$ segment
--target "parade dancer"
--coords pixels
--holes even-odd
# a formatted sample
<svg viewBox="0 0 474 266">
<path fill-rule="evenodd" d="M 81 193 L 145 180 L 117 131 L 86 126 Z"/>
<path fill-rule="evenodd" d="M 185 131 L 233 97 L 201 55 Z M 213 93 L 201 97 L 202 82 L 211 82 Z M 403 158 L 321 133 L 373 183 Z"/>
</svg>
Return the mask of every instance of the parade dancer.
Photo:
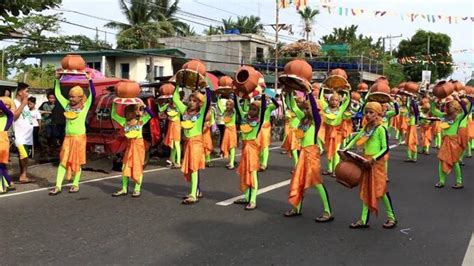
<svg viewBox="0 0 474 266">
<path fill-rule="evenodd" d="M 400 113 L 398 117 L 398 123 L 397 121 L 398 129 L 396 136 L 396 140 L 397 138 L 399 145 L 400 143 L 401 145 L 404 140 L 403 138 L 405 137 L 408 131 L 408 117 L 409 111 L 407 107 L 407 97 L 403 96 L 400 101 L 401 101 L 400 106 Z"/>
<path fill-rule="evenodd" d="M 184 174 L 186 181 L 191 182 L 191 192 L 183 199 L 182 204 L 189 205 L 199 202 L 198 197 L 203 197 L 199 187 L 199 170 L 205 168 L 205 155 L 202 135 L 204 127 L 204 120 L 210 106 L 211 100 L 211 94 L 210 90 L 207 86 L 205 90 L 205 95 L 197 91 L 190 94 L 186 105 L 181 101 L 178 88 L 176 86 L 172 99 L 180 114 L 182 120 L 181 125 L 184 130 L 184 134 L 186 138 L 184 157 L 181 170 Z"/>
<path fill-rule="evenodd" d="M 217 106 L 224 117 L 223 119 L 225 124 L 224 134 L 221 143 L 221 151 L 224 158 L 229 158 L 229 162 L 225 167 L 230 170 L 235 169 L 235 149 L 237 146 L 237 138 L 236 119 L 237 115 L 235 109 L 235 104 L 234 100 L 230 99 L 227 100 L 224 107 L 221 100 L 218 97 Z"/>
<path fill-rule="evenodd" d="M 389 151 L 388 135 L 387 130 L 382 124 L 382 118 L 383 110 L 381 104 L 377 102 L 368 102 L 365 106 L 364 111 L 367 122 L 366 126 L 348 143 L 345 149 L 351 149 L 354 145 L 363 146 L 364 156 L 367 160 L 365 164 L 359 185 L 360 187 L 360 198 L 363 202 L 361 219 L 351 224 L 350 228 L 356 229 L 370 227 L 368 226 L 370 212 L 378 213 L 377 201 L 381 198 L 384 204 L 388 219 L 382 226 L 387 229 L 395 227 L 397 223 L 387 185 L 387 171 L 385 165 L 386 155 Z"/>
<path fill-rule="evenodd" d="M 339 156 L 336 151 L 338 150 L 343 141 L 342 136 L 341 125 L 344 113 L 350 103 L 350 97 L 346 96 L 341 106 L 341 97 L 338 93 L 334 93 L 330 96 L 328 106 L 324 109 L 324 113 L 325 141 L 325 149 L 327 153 L 328 167 L 323 173 L 323 175 L 331 175 L 335 177 L 334 171 L 336 166 L 339 162 Z M 325 101 L 323 92 L 320 97 L 320 101 Z"/>
<path fill-rule="evenodd" d="M 7 165 L 9 162 L 9 157 L 10 143 L 8 135 L 8 130 L 12 125 L 14 118 L 14 114 L 10 109 L 13 103 L 10 97 L 0 97 L 0 129 L 2 129 L 0 132 L 0 176 L 1 174 L 0 194 L 8 193 L 6 192 L 10 191 L 15 190 L 11 178 L 8 173 Z"/>
<path fill-rule="evenodd" d="M 286 123 L 285 124 L 285 130 L 286 134 L 282 144 L 282 147 L 293 161 L 293 165 L 296 166 L 298 159 L 298 151 L 300 148 L 299 140 L 295 136 L 295 131 L 299 123 L 299 120 L 291 109 L 290 102 L 290 97 L 293 97 L 290 92 L 284 94 L 284 102 L 287 108 L 285 116 Z M 295 99 L 299 102 L 304 101 L 303 97 L 298 97 Z"/>
<path fill-rule="evenodd" d="M 464 103 L 458 99 L 456 100 L 452 100 L 446 103 L 446 112 L 441 112 L 436 106 L 434 101 L 431 102 L 431 113 L 435 116 L 441 118 L 442 123 L 440 125 L 442 129 L 442 142 L 438 153 L 439 165 L 438 170 L 439 182 L 434 185 L 438 188 L 443 188 L 445 185 L 446 176 L 454 169 L 456 179 L 456 183 L 451 187 L 455 189 L 463 189 L 463 185 L 462 174 L 459 162 L 460 157 L 463 151 L 460 144 L 460 140 L 458 135 L 460 123 L 468 113 Z"/>
<path fill-rule="evenodd" d="M 305 190 L 313 186 L 317 190 L 323 205 L 324 213 L 315 219 L 316 222 L 331 222 L 334 218 L 331 211 L 329 200 L 326 189 L 323 184 L 323 180 L 320 171 L 321 166 L 320 161 L 320 151 L 317 143 L 318 139 L 318 133 L 321 123 L 320 111 L 316 102 L 315 98 L 311 92 L 308 95 L 309 100 L 304 103 L 304 109 L 302 110 L 298 107 L 294 99 L 291 100 L 292 108 L 300 121 L 297 131 L 296 137 L 301 139 L 301 150 L 298 162 L 293 173 L 290 185 L 290 189 L 288 199 L 293 208 L 288 211 L 283 215 L 286 217 L 292 217 L 302 215 L 302 207 Z"/>
<path fill-rule="evenodd" d="M 181 168 L 181 126 L 180 115 L 176 108 L 174 102 L 170 101 L 162 106 L 158 105 L 160 113 L 166 111 L 168 119 L 167 131 L 163 142 L 166 146 L 170 147 L 171 151 L 169 160 L 169 164 L 170 168 Z"/>
<path fill-rule="evenodd" d="M 65 136 L 61 149 L 60 156 L 60 162 L 57 173 L 56 186 L 49 191 L 49 195 L 53 196 L 61 193 L 62 184 L 65 176 L 69 181 L 74 174 L 73 183 L 69 190 L 70 194 L 79 192 L 79 183 L 82 171 L 81 167 L 86 163 L 86 146 L 87 142 L 86 135 L 86 122 L 87 114 L 95 97 L 95 89 L 92 79 L 88 76 L 86 76 L 89 82 L 90 93 L 88 97 L 84 94 L 84 90 L 79 86 L 72 87 L 69 91 L 69 100 L 62 95 L 59 80 L 55 79 L 55 95 L 58 101 L 65 110 L 64 115 L 66 117 Z"/>
<path fill-rule="evenodd" d="M 421 106 L 420 119 L 420 132 L 421 136 L 422 148 L 421 154 L 429 155 L 430 153 L 430 148 L 433 136 L 433 122 L 434 121 L 427 119 L 431 117 L 430 109 L 430 105 L 428 101 Z"/>
<path fill-rule="evenodd" d="M 212 167 L 213 165 L 211 159 L 211 154 L 213 150 L 212 129 L 212 128 L 215 123 L 215 113 L 213 108 L 211 107 L 207 113 L 206 116 L 203 133 L 203 142 L 205 154 L 205 163 L 206 167 Z"/>
<path fill-rule="evenodd" d="M 404 162 L 409 162 L 416 163 L 418 150 L 417 149 L 418 141 L 417 126 L 419 119 L 419 111 L 418 106 L 415 100 L 410 97 L 407 98 L 408 116 L 408 126 L 406 135 L 405 140 L 407 147 L 407 158 Z"/>
<path fill-rule="evenodd" d="M 112 194 L 115 197 L 128 195 L 128 190 L 129 178 L 135 182 L 135 186 L 131 197 L 138 197 L 142 194 L 140 190 L 143 182 L 143 171 L 145 160 L 145 145 L 142 134 L 143 126 L 154 116 L 150 109 L 146 108 L 144 112 L 144 105 L 135 104 L 127 105 L 124 109 L 124 117 L 120 116 L 117 112 L 115 102 L 112 107 L 112 119 L 114 120 L 123 127 L 127 143 L 127 146 L 123 157 L 122 178 L 122 189 Z"/>
<path fill-rule="evenodd" d="M 279 103 L 273 98 L 269 98 L 273 103 L 268 104 L 266 110 L 264 114 L 264 118 L 262 126 L 258 136 L 258 141 L 260 145 L 261 149 L 260 154 L 260 171 L 265 171 L 267 167 L 268 163 L 269 153 L 269 148 L 271 141 L 272 136 L 271 125 L 271 114 L 275 109 L 279 108 Z"/>
<path fill-rule="evenodd" d="M 237 104 L 234 105 L 241 122 L 240 128 L 242 133 L 242 138 L 243 144 L 241 160 L 237 171 L 240 176 L 240 189 L 244 194 L 244 198 L 234 201 L 235 204 L 245 204 L 245 210 L 253 210 L 257 207 L 256 202 L 258 190 L 258 171 L 260 168 L 260 146 L 257 138 L 263 122 L 263 118 L 266 108 L 266 98 L 264 93 L 260 101 L 254 101 L 250 104 L 248 112 L 246 112 Z M 234 102 L 238 103 L 237 96 L 234 94 Z"/>
<path fill-rule="evenodd" d="M 468 98 L 463 97 L 461 100 L 463 101 L 468 111 L 468 114 L 461 120 L 459 128 L 459 136 L 461 148 L 463 149 L 463 153 L 461 154 L 460 161 L 460 165 L 464 167 L 464 157 L 468 156 L 468 157 L 472 156 L 471 153 L 470 137 L 469 136 L 468 126 L 469 118 L 473 108 L 472 109 L 472 105 L 470 102 Z"/>
</svg>

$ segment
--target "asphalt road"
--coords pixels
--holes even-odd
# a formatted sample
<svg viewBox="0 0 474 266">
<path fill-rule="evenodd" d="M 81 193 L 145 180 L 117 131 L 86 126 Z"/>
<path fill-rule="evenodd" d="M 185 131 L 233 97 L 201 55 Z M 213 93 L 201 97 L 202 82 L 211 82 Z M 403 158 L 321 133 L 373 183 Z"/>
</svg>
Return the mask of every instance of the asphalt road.
<svg viewBox="0 0 474 266">
<path fill-rule="evenodd" d="M 201 184 L 205 197 L 197 205 L 185 206 L 180 204 L 181 197 L 189 192 L 180 170 L 160 170 L 145 174 L 142 197 L 137 199 L 129 197 L 112 198 L 111 194 L 120 187 L 120 179 L 114 178 L 82 184 L 80 194 L 63 193 L 55 197 L 48 196 L 45 190 L 0 198 L 0 264 L 73 264 L 94 264 L 225 265 L 408 265 L 461 265 L 474 229 L 473 195 L 474 187 L 474 159 L 468 159 L 464 167 L 465 189 L 456 191 L 450 187 L 454 182 L 454 176 L 450 176 L 444 189 L 433 188 L 438 179 L 436 154 L 428 156 L 420 155 L 417 164 L 404 163 L 404 147 L 397 147 L 391 151 L 389 174 L 392 181 L 389 186 L 399 225 L 393 230 L 382 229 L 386 217 L 381 203 L 379 217 L 371 216 L 371 228 L 364 230 L 349 230 L 348 225 L 359 218 L 361 207 L 357 189 L 350 190 L 337 183 L 332 178 L 324 177 L 336 220 L 328 224 L 316 224 L 313 219 L 321 214 L 322 208 L 319 198 L 314 190 L 307 190 L 302 217 L 286 218 L 281 215 L 290 207 L 287 200 L 288 186 L 283 186 L 259 195 L 257 211 L 244 211 L 241 205 L 221 206 L 217 203 L 239 195 L 237 173 L 223 168 L 225 161 L 215 161 L 215 167 L 203 171 Z M 260 175 L 260 187 L 264 188 L 290 178 L 291 160 L 276 149 L 271 151 L 269 169 Z"/>
</svg>

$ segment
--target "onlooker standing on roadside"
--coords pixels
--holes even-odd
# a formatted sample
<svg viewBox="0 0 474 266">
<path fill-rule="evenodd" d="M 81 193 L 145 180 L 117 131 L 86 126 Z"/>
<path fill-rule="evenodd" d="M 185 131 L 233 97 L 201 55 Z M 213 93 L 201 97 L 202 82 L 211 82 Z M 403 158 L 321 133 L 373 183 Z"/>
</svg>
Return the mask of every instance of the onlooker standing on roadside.
<svg viewBox="0 0 474 266">
<path fill-rule="evenodd" d="M 56 98 L 53 91 L 51 89 L 47 94 L 47 101 L 42 103 L 39 109 L 42 116 L 42 122 L 45 134 L 46 140 L 47 138 L 49 148 L 54 147 L 57 145 L 57 141 L 58 135 L 56 131 L 55 125 L 52 122 L 53 119 L 52 112 L 55 106 L 56 102 Z"/>
<path fill-rule="evenodd" d="M 19 155 L 20 174 L 19 179 L 19 183 L 28 183 L 34 181 L 27 177 L 28 158 L 32 158 L 33 152 L 33 119 L 30 112 L 29 108 L 27 108 L 29 92 L 28 90 L 29 86 L 28 84 L 19 82 L 15 100 L 14 101 L 16 109 L 14 113 L 14 121 L 13 125 L 15 136 L 15 143 L 18 149 Z"/>
<path fill-rule="evenodd" d="M 36 98 L 34 97 L 29 97 L 28 100 L 28 107 L 30 111 L 33 121 L 33 145 L 35 150 L 37 151 L 41 150 L 41 145 L 39 141 L 39 133 L 41 129 L 41 115 L 38 109 L 36 109 Z"/>
</svg>

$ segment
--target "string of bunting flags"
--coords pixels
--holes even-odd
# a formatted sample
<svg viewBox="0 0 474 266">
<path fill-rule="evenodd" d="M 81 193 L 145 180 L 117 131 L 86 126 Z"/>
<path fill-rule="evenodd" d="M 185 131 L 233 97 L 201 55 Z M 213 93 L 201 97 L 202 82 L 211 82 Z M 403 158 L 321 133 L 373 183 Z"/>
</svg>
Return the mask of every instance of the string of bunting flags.
<svg viewBox="0 0 474 266">
<path fill-rule="evenodd" d="M 447 56 L 451 56 L 452 54 L 459 53 L 465 53 L 474 52 L 474 51 L 473 47 L 469 49 L 462 49 L 454 50 L 450 52 L 440 53 L 434 53 L 429 55 L 425 55 L 409 56 L 397 58 L 392 59 L 391 62 L 393 64 L 397 64 L 395 63 L 401 64 L 420 63 L 427 64 L 425 63 L 432 64 L 437 64 L 435 63 L 446 65 L 450 65 L 454 64 L 451 62 L 440 60 L 433 60 L 433 57 Z"/>
</svg>

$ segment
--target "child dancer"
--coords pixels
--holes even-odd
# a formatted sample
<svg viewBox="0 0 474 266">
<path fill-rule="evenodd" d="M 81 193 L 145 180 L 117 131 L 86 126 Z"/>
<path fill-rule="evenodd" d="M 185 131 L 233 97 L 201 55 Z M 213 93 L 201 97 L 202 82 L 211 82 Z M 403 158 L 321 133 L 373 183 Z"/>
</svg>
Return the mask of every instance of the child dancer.
<svg viewBox="0 0 474 266">
<path fill-rule="evenodd" d="M 215 123 L 214 109 L 211 107 L 207 113 L 203 132 L 203 142 L 205 153 L 205 161 L 206 167 L 212 167 L 213 165 L 211 159 L 211 154 L 213 150 L 212 129 L 212 127 Z"/>
<path fill-rule="evenodd" d="M 268 163 L 269 152 L 269 148 L 271 141 L 271 114 L 275 109 L 279 108 L 279 104 L 274 98 L 270 98 L 272 103 L 268 104 L 264 116 L 263 124 L 258 136 L 258 141 L 260 145 L 261 149 L 260 154 L 260 171 L 265 171 L 267 167 Z"/>
<path fill-rule="evenodd" d="M 240 176 L 240 189 L 244 194 L 244 198 L 235 201 L 234 204 L 245 204 L 245 210 L 253 210 L 257 207 L 256 202 L 258 190 L 258 171 L 260 168 L 260 160 L 259 156 L 260 150 L 260 146 L 257 139 L 260 130 L 263 123 L 263 118 L 266 108 L 266 98 L 264 93 L 261 100 L 262 101 L 254 101 L 250 104 L 248 112 L 243 111 L 239 104 L 235 104 L 235 107 L 242 122 L 240 127 L 242 134 L 242 138 L 243 144 L 241 160 L 237 171 Z M 234 102 L 238 103 L 237 96 L 234 94 Z"/>
<path fill-rule="evenodd" d="M 350 97 L 346 95 L 341 106 L 341 96 L 337 93 L 333 93 L 330 97 L 328 107 L 324 109 L 324 113 L 325 141 L 325 149 L 327 153 L 328 165 L 327 170 L 323 171 L 323 175 L 332 175 L 334 178 L 334 171 L 336 166 L 339 162 L 339 155 L 336 153 L 342 143 L 343 139 L 342 138 L 341 125 L 344 113 L 350 103 Z M 320 101 L 325 101 L 323 92 L 320 97 Z"/>
<path fill-rule="evenodd" d="M 153 114 L 147 107 L 143 112 L 143 105 L 134 104 L 132 105 L 127 105 L 124 109 L 124 117 L 120 116 L 117 112 L 115 104 L 112 105 L 112 119 L 114 120 L 124 128 L 124 132 L 127 140 L 127 147 L 123 157 L 122 178 L 122 189 L 112 194 L 113 197 L 123 196 L 128 194 L 128 188 L 129 178 L 135 182 L 135 186 L 131 197 L 139 197 L 141 194 L 140 190 L 143 182 L 143 170 L 145 159 L 145 145 L 143 140 L 142 131 L 144 125 L 150 120 Z"/>
<path fill-rule="evenodd" d="M 407 147 L 407 158 L 404 162 L 409 162 L 416 163 L 417 159 L 417 153 L 418 153 L 417 149 L 418 141 L 417 126 L 419 119 L 419 111 L 418 106 L 415 100 L 408 96 L 407 102 L 408 110 L 408 126 L 406 135 L 405 139 Z"/>
<path fill-rule="evenodd" d="M 420 130 L 422 146 L 422 150 L 421 154 L 429 155 L 430 147 L 433 135 L 433 121 L 432 121 L 428 119 L 431 115 L 430 110 L 430 106 L 429 102 L 425 102 L 421 107 L 420 118 Z"/>
<path fill-rule="evenodd" d="M 8 129 L 12 126 L 13 120 L 13 113 L 10 109 L 13 103 L 10 97 L 1 97 L 0 100 L 0 156 L 0 176 L 1 174 L 0 194 L 3 194 L 15 189 L 12 183 L 11 177 L 9 176 L 8 171 L 6 166 L 9 162 L 9 157 L 10 143 L 8 135 Z"/>
<path fill-rule="evenodd" d="M 69 101 L 62 95 L 59 80 L 55 80 L 55 95 L 58 101 L 65 110 L 66 124 L 65 131 L 66 135 L 61 148 L 60 157 L 60 162 L 57 173 L 56 186 L 49 191 L 49 195 L 54 196 L 61 193 L 62 184 L 65 176 L 69 181 L 74 173 L 73 185 L 69 189 L 70 194 L 79 192 L 79 183 L 81 175 L 81 168 L 86 162 L 86 146 L 87 142 L 86 135 L 86 122 L 87 114 L 95 97 L 95 89 L 92 79 L 87 75 L 89 81 L 90 93 L 88 97 L 86 97 L 83 90 L 80 86 L 76 86 L 70 89 L 69 94 Z"/>
<path fill-rule="evenodd" d="M 468 126 L 469 117 L 471 113 L 473 108 L 471 103 L 470 102 L 467 98 L 463 97 L 461 100 L 463 101 L 468 111 L 468 113 L 461 121 L 459 128 L 459 136 L 461 148 L 463 149 L 463 153 L 461 154 L 460 161 L 460 165 L 464 167 L 464 165 L 463 161 L 465 156 L 471 156 L 471 148 L 469 135 Z"/>
<path fill-rule="evenodd" d="M 464 104 L 458 99 L 456 100 L 452 100 L 446 103 L 446 112 L 444 113 L 438 110 L 434 101 L 431 102 L 431 111 L 433 115 L 442 119 L 442 123 L 440 125 L 442 129 L 442 141 L 440 149 L 438 153 L 439 165 L 438 169 L 439 177 L 439 182 L 435 184 L 435 187 L 440 188 L 444 188 L 446 176 L 454 169 L 456 179 L 456 183 L 451 187 L 455 189 L 462 189 L 463 187 L 462 174 L 459 162 L 460 157 L 463 151 L 461 147 L 458 135 L 460 122 L 467 114 L 467 110 Z M 462 108 L 463 113 L 460 112 Z"/>
<path fill-rule="evenodd" d="M 324 187 L 322 177 L 320 173 L 320 153 L 317 142 L 319 129 L 321 124 L 321 120 L 318 107 L 315 98 L 311 92 L 308 95 L 309 101 L 305 102 L 303 112 L 297 105 L 294 99 L 292 99 L 291 106 L 297 116 L 300 120 L 297 131 L 296 137 L 301 139 L 301 151 L 298 162 L 291 179 L 290 188 L 288 199 L 293 208 L 288 211 L 283 215 L 286 217 L 292 217 L 302 215 L 302 207 L 305 189 L 313 187 L 317 190 L 323 205 L 324 210 L 323 214 L 315 219 L 316 222 L 329 222 L 333 220 L 326 188 Z"/>
<path fill-rule="evenodd" d="M 298 159 L 298 150 L 300 149 L 299 140 L 295 136 L 295 131 L 299 123 L 299 119 L 296 116 L 291 110 L 290 103 L 290 97 L 292 97 L 291 92 L 287 92 L 284 96 L 285 105 L 287 109 L 286 108 L 285 120 L 288 121 L 288 127 L 289 128 L 285 129 L 286 135 L 283 141 L 282 147 L 293 160 L 294 167 L 296 166 Z M 303 98 L 297 97 L 296 99 L 301 102 Z"/>
<path fill-rule="evenodd" d="M 398 117 L 398 129 L 396 137 L 398 139 L 399 145 L 400 143 L 401 145 L 404 140 L 403 138 L 405 137 L 408 131 L 408 118 L 409 110 L 407 107 L 407 96 L 402 96 L 401 100 L 400 109 L 400 113 Z"/>
<path fill-rule="evenodd" d="M 176 108 L 174 102 L 170 101 L 162 106 L 158 105 L 160 113 L 166 111 L 168 118 L 168 122 L 166 135 L 163 143 L 171 149 L 169 164 L 170 168 L 180 168 L 181 166 L 181 126 L 180 115 Z"/>
<path fill-rule="evenodd" d="M 205 97 L 201 92 L 194 92 L 189 95 L 187 106 L 181 101 L 178 88 L 176 86 L 172 99 L 180 114 L 182 120 L 181 124 L 184 130 L 184 134 L 186 138 L 184 157 L 181 170 L 184 173 L 186 181 L 191 182 L 191 193 L 183 199 L 182 204 L 190 205 L 198 202 L 198 195 L 202 197 L 202 193 L 198 191 L 199 179 L 199 170 L 205 168 L 205 155 L 202 135 L 204 127 L 204 121 L 210 105 L 211 99 L 210 100 L 211 94 L 210 89 L 206 87 Z"/>
<path fill-rule="evenodd" d="M 237 140 L 236 117 L 235 104 L 234 100 L 230 99 L 227 100 L 225 106 L 226 107 L 222 106 L 222 103 L 218 97 L 217 105 L 221 112 L 224 116 L 225 129 L 221 144 L 221 150 L 224 158 L 229 158 L 229 162 L 226 166 L 227 169 L 231 170 L 235 168 L 235 149 L 237 146 Z"/>
<path fill-rule="evenodd" d="M 387 171 L 385 165 L 386 155 L 389 151 L 388 135 L 387 130 L 382 124 L 382 118 L 383 110 L 381 104 L 377 102 L 368 102 L 365 107 L 364 112 L 367 119 L 367 124 L 347 145 L 344 149 L 351 149 L 354 145 L 363 146 L 364 152 L 364 157 L 368 160 L 363 171 L 359 185 L 360 187 L 360 198 L 363 202 L 361 219 L 351 224 L 350 228 L 356 229 L 369 227 L 369 213 L 372 212 L 378 213 L 377 201 L 381 198 L 384 204 L 388 219 L 382 226 L 387 229 L 395 227 L 397 223 L 388 191 L 386 180 L 387 180 Z"/>
</svg>

